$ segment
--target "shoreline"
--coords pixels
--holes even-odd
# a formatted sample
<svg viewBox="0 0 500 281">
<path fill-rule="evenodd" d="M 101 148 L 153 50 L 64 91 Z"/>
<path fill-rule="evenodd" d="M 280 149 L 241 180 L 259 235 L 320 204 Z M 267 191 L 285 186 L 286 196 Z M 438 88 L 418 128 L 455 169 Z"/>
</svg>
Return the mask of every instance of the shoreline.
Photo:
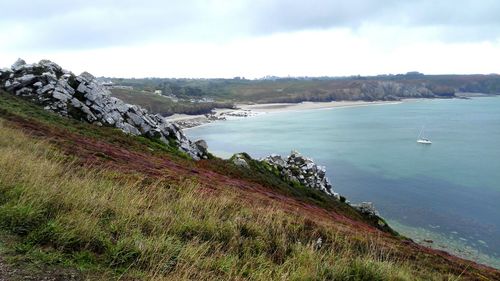
<svg viewBox="0 0 500 281">
<path fill-rule="evenodd" d="M 403 100 L 399 101 L 343 101 L 321 102 L 312 102 L 290 103 L 279 103 L 257 104 L 238 104 L 237 106 L 242 109 L 262 113 L 289 112 L 309 110 L 322 109 L 342 108 L 347 107 L 351 107 L 366 106 L 375 105 L 398 104 L 404 102 Z"/>
<path fill-rule="evenodd" d="M 321 102 L 282 103 L 248 104 L 236 104 L 236 109 L 214 109 L 213 113 L 201 115 L 176 114 L 166 117 L 167 121 L 174 123 L 184 130 L 201 126 L 218 121 L 222 121 L 230 119 L 251 117 L 263 114 L 304 111 L 313 110 L 353 107 L 380 105 L 398 104 L 413 100 L 411 99 L 404 99 L 406 100 L 394 101 L 343 101 Z"/>
<path fill-rule="evenodd" d="M 338 108 L 354 107 L 380 105 L 400 104 L 406 102 L 415 102 L 425 100 L 443 99 L 441 98 L 405 98 L 395 101 L 342 101 L 320 102 L 309 102 L 309 101 L 297 103 L 271 103 L 253 104 L 243 103 L 235 104 L 235 109 L 219 108 L 212 109 L 212 113 L 196 115 L 176 114 L 166 117 L 167 120 L 177 125 L 184 130 L 205 125 L 218 121 L 222 121 L 231 119 L 257 116 L 263 114 L 306 111 L 311 110 L 324 110 Z M 460 92 L 451 99 L 467 99 L 481 97 L 496 96 L 498 95 L 476 93 Z"/>
</svg>

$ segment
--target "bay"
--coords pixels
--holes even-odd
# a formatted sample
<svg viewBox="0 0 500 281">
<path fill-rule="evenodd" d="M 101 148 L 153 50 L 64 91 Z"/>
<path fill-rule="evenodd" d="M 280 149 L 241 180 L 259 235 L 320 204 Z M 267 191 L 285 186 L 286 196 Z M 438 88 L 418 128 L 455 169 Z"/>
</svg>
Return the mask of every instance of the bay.
<svg viewBox="0 0 500 281">
<path fill-rule="evenodd" d="M 478 97 L 470 99 L 440 99 L 409 101 L 396 104 L 362 106 L 303 111 L 271 113 L 253 117 L 218 122 L 187 130 L 186 134 L 193 139 L 206 139 L 211 152 L 222 157 L 228 157 L 235 153 L 244 151 L 257 158 L 273 153 L 288 155 L 291 149 L 295 149 L 325 166 L 336 191 L 345 196 L 352 202 L 371 201 L 383 217 L 388 219 L 395 228 L 403 234 L 419 241 L 433 239 L 432 247 L 444 249 L 461 256 L 473 259 L 500 268 L 500 97 Z M 421 127 L 425 125 L 425 133 L 432 141 L 431 146 L 415 143 Z"/>
</svg>

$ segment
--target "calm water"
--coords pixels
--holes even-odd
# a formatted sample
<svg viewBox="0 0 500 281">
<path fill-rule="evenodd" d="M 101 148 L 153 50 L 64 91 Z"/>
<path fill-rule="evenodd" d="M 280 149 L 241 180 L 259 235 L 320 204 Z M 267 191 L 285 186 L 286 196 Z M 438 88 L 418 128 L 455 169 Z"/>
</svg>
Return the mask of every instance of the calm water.
<svg viewBox="0 0 500 281">
<path fill-rule="evenodd" d="M 434 239 L 433 247 L 441 248 L 500 268 L 500 97 L 482 97 L 469 100 L 426 100 L 396 104 L 266 114 L 255 117 L 214 123 L 185 131 L 192 139 L 202 138 L 206 140 L 211 151 L 219 156 L 226 157 L 237 152 L 245 151 L 256 157 L 262 157 L 271 153 L 287 155 L 291 149 L 296 149 L 327 168 L 329 177 L 333 182 L 336 191 L 346 196 L 351 202 L 372 201 L 383 217 L 387 218 L 398 231 L 417 240 Z M 417 144 L 416 139 L 422 125 L 425 125 L 425 133 L 433 142 L 432 146 Z"/>
</svg>

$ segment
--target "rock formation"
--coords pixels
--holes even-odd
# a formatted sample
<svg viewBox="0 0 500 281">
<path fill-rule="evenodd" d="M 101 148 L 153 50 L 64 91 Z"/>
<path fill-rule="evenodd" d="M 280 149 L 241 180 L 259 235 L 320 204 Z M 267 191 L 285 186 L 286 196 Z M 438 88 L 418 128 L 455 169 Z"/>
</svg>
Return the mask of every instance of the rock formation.
<svg viewBox="0 0 500 281">
<path fill-rule="evenodd" d="M 290 95 L 269 95 L 264 101 L 270 103 L 295 103 L 308 101 L 315 102 L 345 101 L 349 100 L 356 101 L 360 100 L 367 101 L 395 101 L 410 98 L 450 98 L 455 97 L 455 88 L 444 85 L 433 85 L 433 80 L 399 80 L 395 81 L 383 80 L 356 80 L 340 79 L 338 80 L 332 80 L 327 83 L 318 83 L 314 88 L 306 89 L 301 89 Z"/>
<path fill-rule="evenodd" d="M 342 201 L 351 206 L 367 217 L 378 218 L 378 214 L 372 202 L 363 202 L 359 204 L 352 204 L 333 190 L 333 188 L 326 175 L 326 170 L 324 166 L 320 166 L 314 163 L 312 159 L 302 156 L 298 151 L 292 151 L 290 155 L 285 159 L 281 156 L 276 154 L 272 154 L 261 160 L 270 165 L 278 170 L 282 178 L 289 181 L 296 181 L 306 187 L 319 190 Z M 233 163 L 239 166 L 244 166 L 238 161 L 243 161 L 244 164 L 247 164 L 243 158 L 237 154 L 233 158 Z M 379 224 L 385 223 L 381 221 Z"/>
<path fill-rule="evenodd" d="M 231 161 L 237 166 L 245 168 L 250 168 L 250 167 L 246 160 L 245 161 L 245 156 L 239 153 L 237 154 L 235 154 L 232 158 L 231 156 Z"/>
<path fill-rule="evenodd" d="M 110 96 L 110 92 L 105 88 L 90 74 L 85 72 L 77 76 L 48 60 L 43 60 L 38 63 L 28 64 L 20 59 L 12 65 L 11 69 L 0 69 L 0 87 L 8 92 L 27 99 L 41 105 L 46 109 L 64 116 L 70 117 L 100 126 L 110 126 L 118 128 L 127 134 L 139 135 L 154 139 L 158 139 L 167 144 L 173 141 L 180 149 L 196 160 L 208 157 L 207 149 L 205 141 L 192 143 L 176 125 L 168 122 L 163 116 L 150 114 L 144 109 L 136 105 L 127 104 L 119 99 Z"/>
<path fill-rule="evenodd" d="M 352 206 L 363 214 L 370 216 L 378 216 L 378 213 L 374 207 L 373 203 L 371 202 L 363 202 L 359 204 L 353 204 Z"/>
<path fill-rule="evenodd" d="M 331 184 L 326 176 L 326 170 L 324 166 L 317 166 L 312 159 L 302 156 L 298 151 L 292 151 L 290 155 L 285 159 L 279 155 L 273 154 L 261 160 L 276 168 L 280 173 L 283 178 L 289 181 L 295 181 L 307 187 L 319 190 L 340 200 L 340 195 L 334 192 Z"/>
</svg>

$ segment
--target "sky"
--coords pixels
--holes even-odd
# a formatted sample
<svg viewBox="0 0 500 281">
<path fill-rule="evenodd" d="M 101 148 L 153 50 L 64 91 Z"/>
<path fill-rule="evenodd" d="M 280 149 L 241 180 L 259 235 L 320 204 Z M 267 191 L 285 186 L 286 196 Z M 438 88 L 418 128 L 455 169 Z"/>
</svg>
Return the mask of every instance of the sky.
<svg viewBox="0 0 500 281">
<path fill-rule="evenodd" d="M 87 71 L 97 76 L 120 77 L 159 77 L 230 78 L 235 77 L 258 78 L 268 75 L 283 76 L 338 76 L 392 74 L 419 71 L 428 74 L 480 74 L 500 73 L 500 0 L 347 0 L 166 0 L 103 0 L 99 1 L 83 0 L 18 0 L 14 1 L 0 0 L 0 67 L 8 67 L 19 57 L 30 63 L 49 59 L 76 73 Z"/>
</svg>

